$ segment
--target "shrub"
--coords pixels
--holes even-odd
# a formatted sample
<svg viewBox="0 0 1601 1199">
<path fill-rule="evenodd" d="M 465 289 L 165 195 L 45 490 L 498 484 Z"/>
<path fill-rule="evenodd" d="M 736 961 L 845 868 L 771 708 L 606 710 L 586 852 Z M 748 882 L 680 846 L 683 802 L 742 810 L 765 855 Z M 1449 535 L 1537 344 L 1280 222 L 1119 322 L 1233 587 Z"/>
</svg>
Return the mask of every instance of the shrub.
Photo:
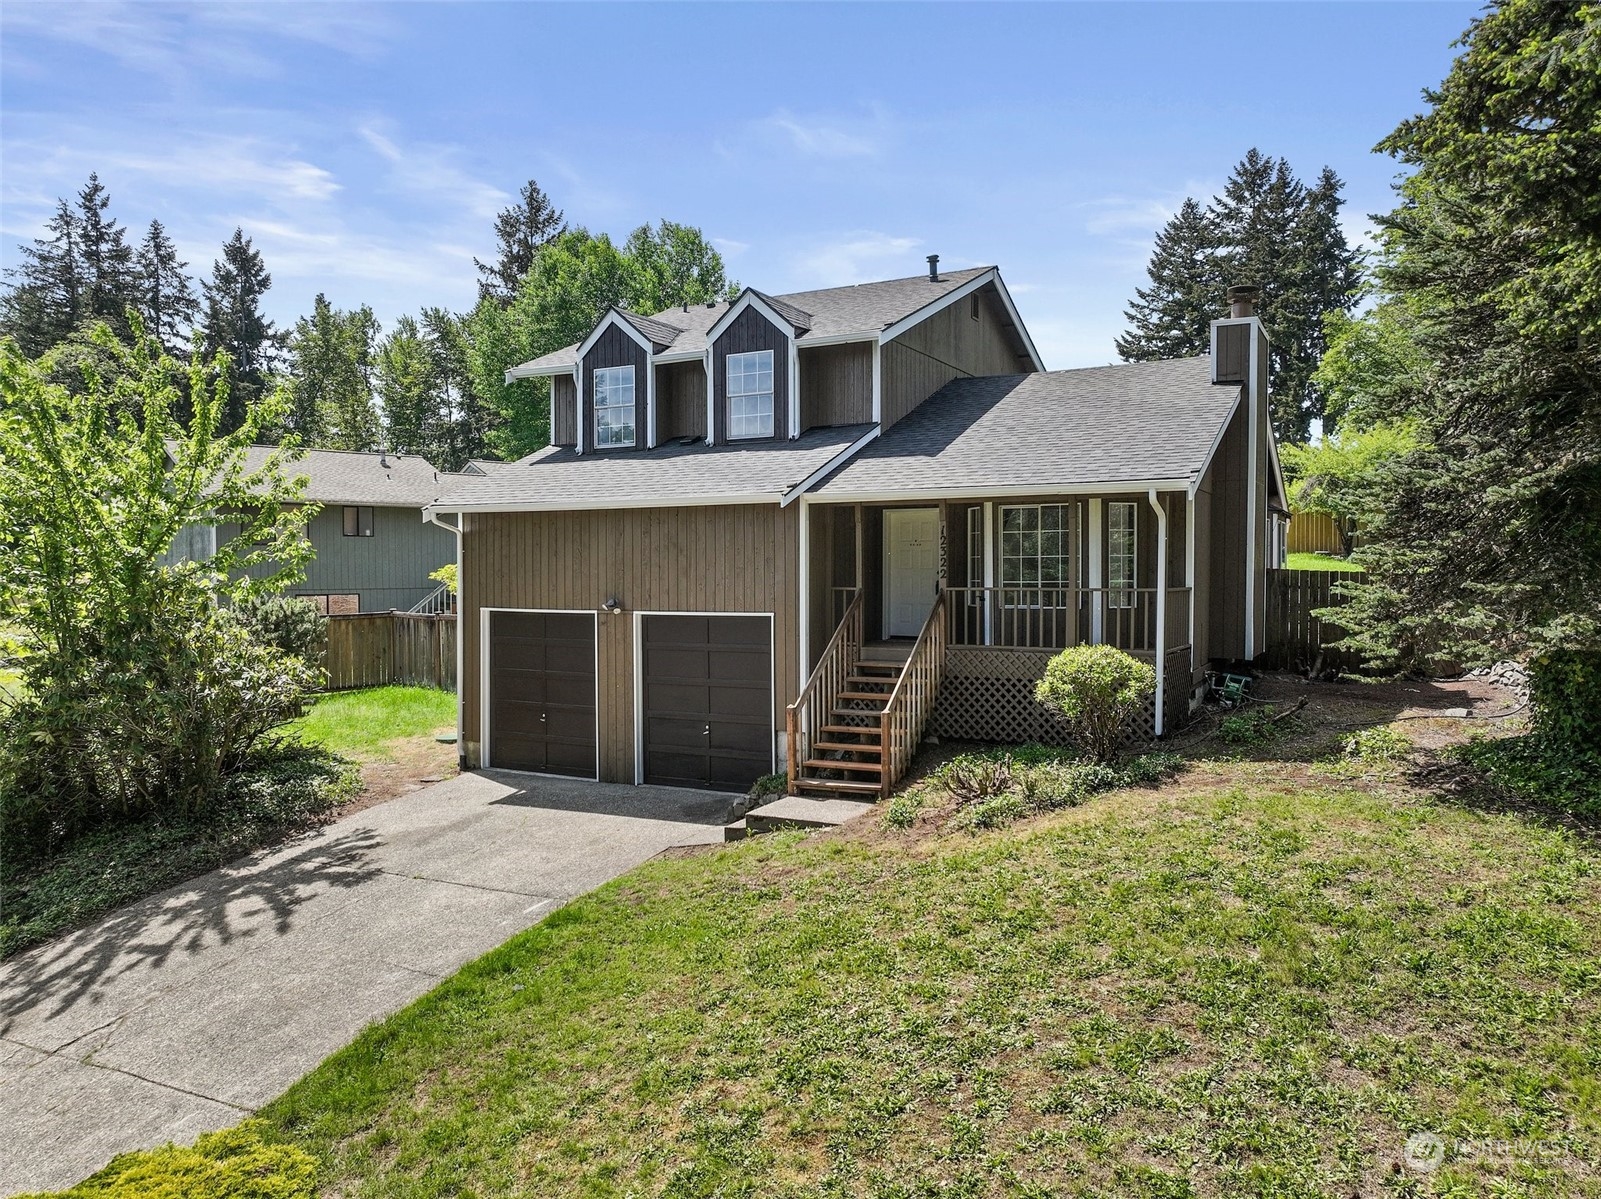
<svg viewBox="0 0 1601 1199">
<path fill-rule="evenodd" d="M 752 785 L 747 795 L 754 799 L 761 799 L 771 796 L 782 796 L 786 794 L 788 789 L 788 779 L 787 774 L 780 772 L 760 777 Z"/>
<path fill-rule="evenodd" d="M 997 827 L 1020 817 L 1079 805 L 1092 795 L 1123 786 L 1149 786 L 1178 772 L 1183 760 L 1171 752 L 1143 755 L 1117 765 L 1088 760 L 1062 750 L 1035 744 L 1011 749 L 993 749 L 958 755 L 929 774 L 930 785 L 944 792 L 957 810 L 951 820 L 953 827 L 972 829 Z M 927 804 L 927 791 L 916 787 L 891 800 L 885 821 L 895 827 L 909 827 Z"/>
<path fill-rule="evenodd" d="M 1278 719 L 1270 708 L 1256 708 L 1226 716 L 1219 725 L 1219 737 L 1228 744 L 1245 747 L 1261 746 L 1272 742 L 1292 731 L 1296 726 L 1294 719 Z"/>
<path fill-rule="evenodd" d="M 327 636 L 327 618 L 318 611 L 314 602 L 307 598 L 268 594 L 247 597 L 236 606 L 235 611 L 242 624 L 260 641 L 316 667 L 322 660 Z"/>
<path fill-rule="evenodd" d="M 1367 763 L 1376 763 L 1392 761 L 1406 754 L 1412 747 L 1412 741 L 1403 734 L 1387 726 L 1377 726 L 1360 730 L 1345 740 L 1342 746 L 1343 753 L 1348 758 Z"/>
<path fill-rule="evenodd" d="M 1459 758 L 1483 772 L 1488 778 L 1513 794 L 1559 810 L 1587 816 L 1601 816 L 1601 753 L 1547 736 L 1532 734 L 1524 736 L 1470 742 L 1457 750 Z"/>
<path fill-rule="evenodd" d="M 263 1120 L 250 1119 L 233 1128 L 201 1135 L 191 1148 L 170 1144 L 156 1149 L 120 1154 L 96 1174 L 66 1191 L 33 1199 L 315 1199 L 317 1160 L 299 1147 L 267 1141 L 263 1135 L 268 1126 Z"/>
<path fill-rule="evenodd" d="M 1114 761 L 1130 721 L 1156 692 L 1155 668 L 1113 647 L 1100 645 L 1071 647 L 1052 658 L 1036 688 L 1036 699 L 1065 717 L 1072 741 L 1094 760 L 1101 762 Z"/>
<path fill-rule="evenodd" d="M 1549 651 L 1536 657 L 1530 665 L 1530 698 L 1533 711 L 1533 732 L 1538 736 L 1601 754 L 1601 654 L 1572 651 Z"/>
</svg>

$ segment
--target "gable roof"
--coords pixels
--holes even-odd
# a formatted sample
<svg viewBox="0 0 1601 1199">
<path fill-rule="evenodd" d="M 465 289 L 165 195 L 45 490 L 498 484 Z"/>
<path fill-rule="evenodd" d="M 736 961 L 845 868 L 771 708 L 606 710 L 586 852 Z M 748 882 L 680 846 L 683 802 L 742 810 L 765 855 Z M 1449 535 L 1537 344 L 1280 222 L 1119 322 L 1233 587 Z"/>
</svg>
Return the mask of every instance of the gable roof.
<svg viewBox="0 0 1601 1199">
<path fill-rule="evenodd" d="M 809 482 L 874 429 L 872 425 L 814 428 L 795 440 L 717 445 L 671 443 L 653 450 L 579 454 L 567 447 L 548 447 L 505 469 L 483 476 L 454 476 L 458 483 L 428 506 L 435 511 L 509 511 L 773 502 L 783 502 L 796 487 Z"/>
<path fill-rule="evenodd" d="M 512 467 L 514 463 L 499 460 L 479 459 L 469 459 L 458 474 L 473 475 L 486 475 Z"/>
<path fill-rule="evenodd" d="M 813 492 L 831 499 L 922 493 L 1024 494 L 1078 487 L 1149 484 L 1186 485 L 1201 473 L 1241 394 L 1240 385 L 1212 385 L 1208 357 L 1032 374 L 953 380 L 835 472 Z"/>
<path fill-rule="evenodd" d="M 998 268 L 988 266 L 942 273 L 936 282 L 925 275 L 773 296 L 750 288 L 745 289 L 787 319 L 795 332 L 797 345 L 804 347 L 808 341 L 876 338 L 882 331 L 991 273 L 999 284 Z M 728 302 L 668 309 L 648 317 L 618 309 L 614 310 L 647 337 L 654 338 L 662 355 L 693 357 L 705 351 L 707 333 L 732 307 Z M 579 342 L 514 367 L 506 372 L 507 380 L 565 373 L 573 368 Z"/>
</svg>

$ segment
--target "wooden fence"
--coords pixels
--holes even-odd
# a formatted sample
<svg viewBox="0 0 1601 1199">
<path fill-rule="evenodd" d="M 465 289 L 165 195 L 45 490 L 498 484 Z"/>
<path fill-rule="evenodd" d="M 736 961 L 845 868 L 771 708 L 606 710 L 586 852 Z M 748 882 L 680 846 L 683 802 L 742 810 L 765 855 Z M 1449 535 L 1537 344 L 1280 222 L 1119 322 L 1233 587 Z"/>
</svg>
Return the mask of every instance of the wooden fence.
<svg viewBox="0 0 1601 1199">
<path fill-rule="evenodd" d="M 1313 615 L 1316 610 L 1340 606 L 1347 600 L 1333 588 L 1342 581 L 1361 580 L 1361 572 L 1317 571 L 1267 569 L 1266 624 L 1266 651 L 1261 663 L 1271 669 L 1306 671 L 1355 671 L 1361 660 L 1350 652 L 1328 648 L 1346 635 L 1346 629 Z"/>
<path fill-rule="evenodd" d="M 1286 548 L 1289 553 L 1308 552 L 1340 555 L 1345 551 L 1338 528 L 1331 517 L 1321 512 L 1301 512 L 1293 515 L 1289 522 L 1287 533 Z"/>
<path fill-rule="evenodd" d="M 395 611 L 380 613 L 328 616 L 324 666 L 328 675 L 327 690 L 333 691 L 391 685 L 425 686 L 454 691 L 456 687 L 456 618 L 454 614 L 427 615 Z"/>
</svg>

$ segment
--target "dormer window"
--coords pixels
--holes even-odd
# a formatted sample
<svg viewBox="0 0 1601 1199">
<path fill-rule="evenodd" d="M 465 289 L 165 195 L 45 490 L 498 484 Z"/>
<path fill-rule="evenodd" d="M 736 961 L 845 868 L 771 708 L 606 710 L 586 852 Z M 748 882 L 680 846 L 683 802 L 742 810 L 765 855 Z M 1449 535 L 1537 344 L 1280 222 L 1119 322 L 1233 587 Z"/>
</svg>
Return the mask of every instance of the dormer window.
<svg viewBox="0 0 1601 1199">
<path fill-rule="evenodd" d="M 728 439 L 771 438 L 774 434 L 774 405 L 773 350 L 729 354 L 726 360 L 727 379 Z"/>
<path fill-rule="evenodd" d="M 597 367 L 593 373 L 595 432 L 595 447 L 599 449 L 632 447 L 636 444 L 635 425 L 635 389 L 634 366 Z"/>
</svg>

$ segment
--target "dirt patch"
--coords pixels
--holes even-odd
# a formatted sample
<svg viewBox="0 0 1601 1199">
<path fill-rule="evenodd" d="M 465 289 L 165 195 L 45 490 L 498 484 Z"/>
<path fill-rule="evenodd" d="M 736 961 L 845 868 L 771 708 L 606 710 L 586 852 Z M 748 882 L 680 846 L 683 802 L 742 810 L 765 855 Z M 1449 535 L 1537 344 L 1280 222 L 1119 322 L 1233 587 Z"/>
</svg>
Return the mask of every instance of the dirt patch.
<svg viewBox="0 0 1601 1199">
<path fill-rule="evenodd" d="M 388 745 L 386 759 L 361 763 L 362 789 L 356 797 L 333 813 L 335 818 L 350 815 L 459 774 L 457 745 L 440 743 L 431 737 L 398 739 Z"/>
</svg>

